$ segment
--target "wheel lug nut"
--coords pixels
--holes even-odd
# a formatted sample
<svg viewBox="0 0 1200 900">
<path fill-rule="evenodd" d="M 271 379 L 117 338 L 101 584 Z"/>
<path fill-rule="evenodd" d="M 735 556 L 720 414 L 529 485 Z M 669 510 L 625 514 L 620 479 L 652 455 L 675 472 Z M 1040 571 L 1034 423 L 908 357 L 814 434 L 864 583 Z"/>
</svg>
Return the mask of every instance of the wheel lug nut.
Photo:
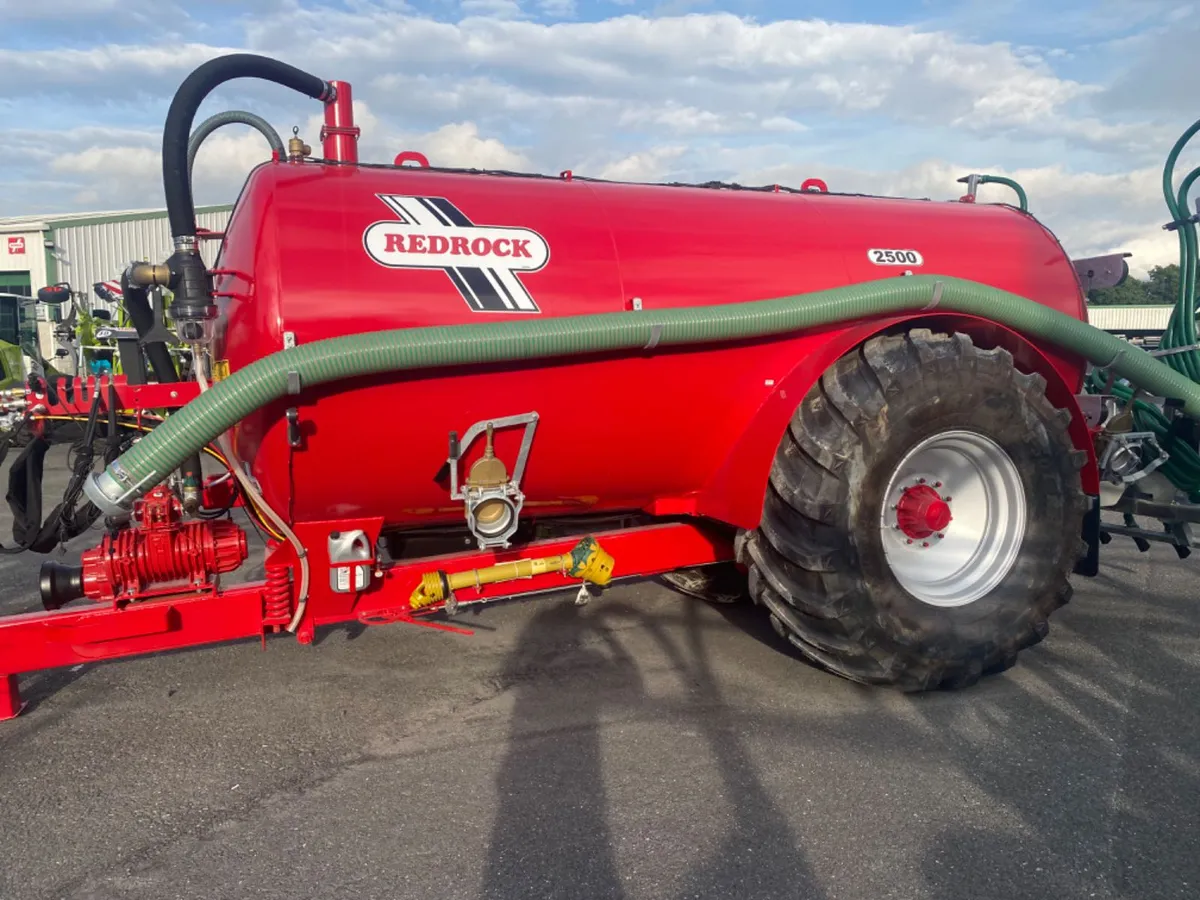
<svg viewBox="0 0 1200 900">
<path fill-rule="evenodd" d="M 927 479 L 921 478 L 920 477 L 917 481 L 918 484 L 925 484 Z"/>
<path fill-rule="evenodd" d="M 934 487 L 937 488 L 941 488 L 943 483 L 939 481 L 934 483 Z"/>
<path fill-rule="evenodd" d="M 931 545 L 927 541 L 922 543 L 922 547 L 927 548 Z"/>
<path fill-rule="evenodd" d="M 944 502 L 945 502 L 949 503 L 952 499 L 952 497 L 951 496 L 947 496 L 943 498 Z"/>
<path fill-rule="evenodd" d="M 906 543 L 910 545 L 913 544 L 913 540 L 912 539 L 908 539 Z"/>
<path fill-rule="evenodd" d="M 938 539 L 944 539 L 945 536 L 944 533 L 938 533 L 937 536 Z"/>
</svg>

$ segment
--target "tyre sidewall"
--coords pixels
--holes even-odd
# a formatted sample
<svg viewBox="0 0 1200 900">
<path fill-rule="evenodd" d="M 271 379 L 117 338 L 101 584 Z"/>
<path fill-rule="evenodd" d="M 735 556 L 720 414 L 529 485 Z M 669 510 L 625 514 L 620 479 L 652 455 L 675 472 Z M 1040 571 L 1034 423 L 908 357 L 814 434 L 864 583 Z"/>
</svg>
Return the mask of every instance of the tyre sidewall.
<svg viewBox="0 0 1200 900">
<path fill-rule="evenodd" d="M 852 487 L 848 509 L 848 531 L 876 616 L 893 621 L 881 623 L 892 636 L 911 635 L 929 655 L 958 657 L 964 640 L 980 651 L 1006 641 L 1046 605 L 1039 593 L 1060 582 L 1064 555 L 1079 543 L 1072 499 L 1079 482 L 1062 426 L 1046 415 L 1054 410 L 1048 403 L 1032 404 L 1015 379 L 972 383 L 968 390 L 961 380 L 942 384 L 926 382 L 923 392 L 908 391 L 891 399 L 848 473 Z M 923 440 L 952 429 L 970 431 L 991 439 L 1010 457 L 1019 475 L 1026 502 L 1025 532 L 1016 561 L 1000 583 L 984 597 L 960 607 L 938 607 L 917 599 L 898 582 L 887 561 L 880 526 L 888 483 L 904 456 Z"/>
</svg>

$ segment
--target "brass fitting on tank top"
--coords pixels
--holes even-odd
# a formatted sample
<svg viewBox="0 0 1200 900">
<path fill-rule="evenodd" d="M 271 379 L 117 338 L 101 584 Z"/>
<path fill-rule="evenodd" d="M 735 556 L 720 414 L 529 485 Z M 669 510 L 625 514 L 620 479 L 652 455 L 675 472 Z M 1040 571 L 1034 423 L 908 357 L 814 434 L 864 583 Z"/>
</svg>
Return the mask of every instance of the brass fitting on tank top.
<svg viewBox="0 0 1200 900">
<path fill-rule="evenodd" d="M 311 147 L 298 137 L 298 126 L 293 127 L 293 137 L 288 140 L 288 159 L 293 162 L 302 160 L 311 156 Z"/>
</svg>

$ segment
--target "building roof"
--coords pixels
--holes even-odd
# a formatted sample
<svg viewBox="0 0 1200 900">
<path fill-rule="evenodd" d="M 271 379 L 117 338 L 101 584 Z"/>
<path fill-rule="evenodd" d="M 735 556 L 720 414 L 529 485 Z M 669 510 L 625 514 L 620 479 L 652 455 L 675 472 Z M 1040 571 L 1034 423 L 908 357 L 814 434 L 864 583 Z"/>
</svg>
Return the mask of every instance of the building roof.
<svg viewBox="0 0 1200 900">
<path fill-rule="evenodd" d="M 0 230 L 13 230 L 17 226 L 26 226 L 27 230 L 44 230 L 67 226 L 75 226 L 163 218 L 168 214 L 165 208 L 110 211 L 101 211 L 66 213 L 49 213 L 20 216 L 0 216 Z M 209 212 L 226 212 L 232 209 L 232 204 L 221 204 L 196 207 L 197 214 Z"/>
<path fill-rule="evenodd" d="M 1087 311 L 1089 324 L 1108 332 L 1138 332 L 1153 333 L 1165 331 L 1174 308 L 1172 305 L 1089 305 Z"/>
</svg>

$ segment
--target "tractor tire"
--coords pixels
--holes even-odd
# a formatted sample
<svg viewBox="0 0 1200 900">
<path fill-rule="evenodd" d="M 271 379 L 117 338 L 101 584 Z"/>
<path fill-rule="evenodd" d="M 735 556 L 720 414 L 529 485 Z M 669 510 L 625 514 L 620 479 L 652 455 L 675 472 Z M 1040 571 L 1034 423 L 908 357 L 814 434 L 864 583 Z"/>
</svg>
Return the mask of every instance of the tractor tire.
<svg viewBox="0 0 1200 900">
<path fill-rule="evenodd" d="M 799 405 L 776 452 L 760 527 L 737 538 L 738 561 L 748 569 L 751 598 L 767 609 L 776 632 L 823 668 L 856 682 L 894 686 L 906 691 L 967 687 L 986 674 L 1009 668 L 1022 650 L 1047 635 L 1049 615 L 1071 598 L 1069 577 L 1085 548 L 1081 535 L 1086 505 L 1079 472 L 1087 457 L 1068 438 L 1069 413 L 1050 404 L 1041 375 L 1020 373 L 1005 349 L 980 349 L 964 334 L 936 334 L 924 329 L 873 339 L 832 365 Z"/>
</svg>

